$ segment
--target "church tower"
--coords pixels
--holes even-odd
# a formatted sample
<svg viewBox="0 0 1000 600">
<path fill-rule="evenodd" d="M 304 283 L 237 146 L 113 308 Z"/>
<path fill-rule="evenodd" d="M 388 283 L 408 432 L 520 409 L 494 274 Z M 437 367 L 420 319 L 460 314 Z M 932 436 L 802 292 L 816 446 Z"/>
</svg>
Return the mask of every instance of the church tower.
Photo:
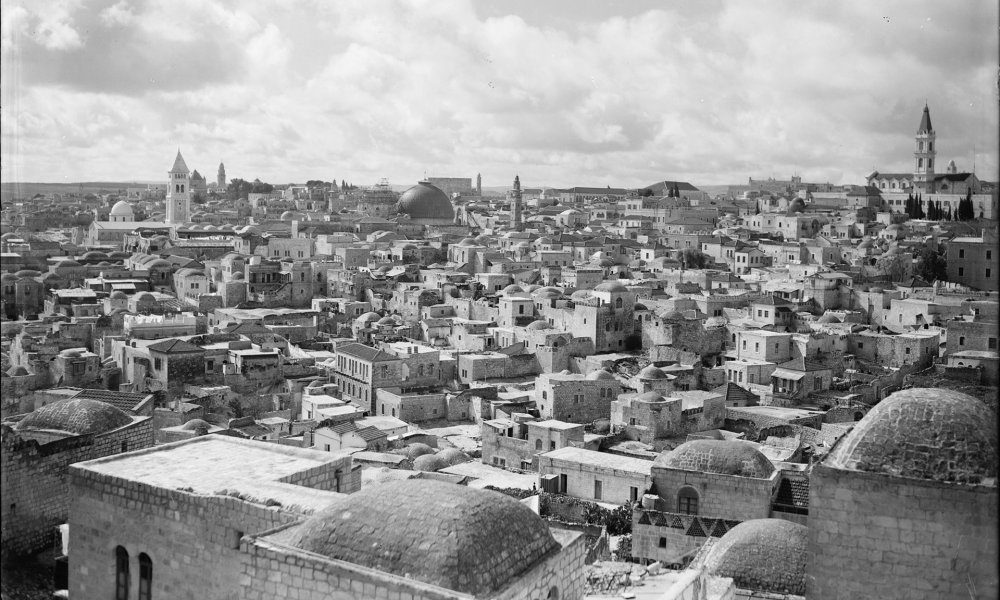
<svg viewBox="0 0 1000 600">
<path fill-rule="evenodd" d="M 225 191 L 227 183 L 226 174 L 224 164 L 220 162 L 217 175 L 217 186 L 219 191 L 221 192 Z"/>
<path fill-rule="evenodd" d="M 934 162 L 936 154 L 934 146 L 936 136 L 931 124 L 928 106 L 925 104 L 921 121 L 915 138 L 916 144 L 914 155 L 915 159 L 914 186 L 919 192 L 934 193 Z"/>
<path fill-rule="evenodd" d="M 179 150 L 174 163 L 168 174 L 168 190 L 166 198 L 166 216 L 165 221 L 170 224 L 184 224 L 189 221 L 190 209 L 190 172 Z"/>
<path fill-rule="evenodd" d="M 512 229 L 516 231 L 521 231 L 523 227 L 522 207 L 521 205 L 522 199 L 521 184 L 520 186 L 519 176 L 515 175 L 514 186 L 511 200 L 510 219 Z"/>
<path fill-rule="evenodd" d="M 481 175 L 482 174 L 477 173 L 476 182 L 476 192 L 477 196 L 482 196 Z"/>
</svg>

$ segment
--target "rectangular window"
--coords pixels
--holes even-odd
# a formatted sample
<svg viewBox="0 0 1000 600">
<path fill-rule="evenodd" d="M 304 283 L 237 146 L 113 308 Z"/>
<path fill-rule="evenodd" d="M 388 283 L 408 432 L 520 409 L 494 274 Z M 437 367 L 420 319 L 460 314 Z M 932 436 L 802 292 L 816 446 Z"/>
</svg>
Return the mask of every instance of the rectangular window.
<svg viewBox="0 0 1000 600">
<path fill-rule="evenodd" d="M 659 548 L 666 548 L 667 546 L 667 538 L 663 537 L 659 537 L 659 542 L 658 544 Z"/>
<path fill-rule="evenodd" d="M 602 482 L 599 480 L 594 480 L 594 496 L 595 500 L 602 500 Z"/>
<path fill-rule="evenodd" d="M 964 269 L 963 267 L 959 267 L 958 270 L 958 275 L 960 276 L 964 276 Z"/>
<path fill-rule="evenodd" d="M 964 249 L 960 249 L 959 252 L 959 258 L 964 258 L 965 256 L 965 251 Z"/>
<path fill-rule="evenodd" d="M 162 362 L 160 358 L 155 358 L 154 361 L 154 369 L 157 370 L 161 370 L 162 366 Z"/>
<path fill-rule="evenodd" d="M 631 487 L 630 488 L 630 501 L 635 503 L 638 499 L 638 488 L 633 486 Z"/>
<path fill-rule="evenodd" d="M 992 350 L 996 350 L 997 348 L 997 338 L 996 338 L 990 337 L 992 338 L 988 338 L 988 349 Z"/>
</svg>

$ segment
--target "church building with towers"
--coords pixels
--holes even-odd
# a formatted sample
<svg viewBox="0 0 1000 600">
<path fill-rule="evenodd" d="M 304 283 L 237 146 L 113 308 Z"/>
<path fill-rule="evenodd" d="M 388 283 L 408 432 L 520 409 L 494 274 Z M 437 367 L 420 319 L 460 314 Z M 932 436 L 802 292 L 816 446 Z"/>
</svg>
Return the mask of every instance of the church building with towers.
<svg viewBox="0 0 1000 600">
<path fill-rule="evenodd" d="M 929 107 L 925 104 L 914 142 L 913 173 L 891 173 L 874 171 L 866 178 L 868 186 L 874 186 L 884 195 L 888 193 L 965 195 L 970 189 L 973 195 L 982 193 L 981 184 L 974 173 L 959 172 L 953 160 L 948 163 L 944 173 L 936 172 L 937 162 L 936 133 L 932 125 Z"/>
<path fill-rule="evenodd" d="M 175 225 L 187 223 L 190 219 L 191 185 L 190 172 L 181 154 L 179 148 L 174 163 L 168 174 L 168 189 L 166 197 L 166 223 Z"/>
</svg>

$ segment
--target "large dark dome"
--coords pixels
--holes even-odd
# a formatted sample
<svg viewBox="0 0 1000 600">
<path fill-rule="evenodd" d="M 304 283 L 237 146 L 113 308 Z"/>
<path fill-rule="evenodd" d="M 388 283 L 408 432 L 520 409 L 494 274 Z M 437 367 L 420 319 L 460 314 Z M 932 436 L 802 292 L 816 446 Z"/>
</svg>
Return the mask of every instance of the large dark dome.
<svg viewBox="0 0 1000 600">
<path fill-rule="evenodd" d="M 545 521 L 520 502 L 499 493 L 430 480 L 405 480 L 372 485 L 338 500 L 303 523 L 291 536 L 290 544 L 307 551 L 479 597 L 492 595 L 560 547 L 551 534 Z"/>
<path fill-rule="evenodd" d="M 78 435 L 101 433 L 119 428 L 132 422 L 131 416 L 110 404 L 96 400 L 73 398 L 46 405 L 30 413 L 15 425 L 14 429 L 19 431 L 42 430 L 51 430 L 62 431 Z"/>
<path fill-rule="evenodd" d="M 454 220 L 454 210 L 451 202 L 445 192 L 428 182 L 420 182 L 415 186 L 410 188 L 401 195 L 396 207 L 396 212 L 407 215 L 412 219 L 426 219 L 450 222 Z"/>
<path fill-rule="evenodd" d="M 933 388 L 912 388 L 893 393 L 873 408 L 832 449 L 823 464 L 834 468 L 881 473 L 905 477 L 964 483 L 978 483 L 984 478 L 996 478 L 998 470 L 995 417 L 984 403 L 972 397 L 953 390 Z"/>
</svg>

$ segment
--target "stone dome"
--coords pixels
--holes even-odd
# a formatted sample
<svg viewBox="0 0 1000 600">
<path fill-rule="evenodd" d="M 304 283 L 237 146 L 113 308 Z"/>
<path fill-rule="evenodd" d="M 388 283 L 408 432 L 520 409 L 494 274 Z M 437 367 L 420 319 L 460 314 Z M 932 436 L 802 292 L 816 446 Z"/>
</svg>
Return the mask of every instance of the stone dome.
<svg viewBox="0 0 1000 600">
<path fill-rule="evenodd" d="M 111 209 L 109 214 L 112 216 L 122 216 L 131 217 L 134 215 L 134 211 L 129 203 L 123 200 L 119 200 Z"/>
<path fill-rule="evenodd" d="M 396 205 L 396 212 L 407 215 L 412 219 L 424 219 L 452 221 L 454 217 L 454 209 L 451 202 L 445 192 L 428 182 L 423 181 L 403 192 Z"/>
<path fill-rule="evenodd" d="M 363 314 L 356 319 L 356 324 L 365 324 L 373 322 L 377 322 L 381 318 L 379 314 L 375 312 L 368 312 Z"/>
<path fill-rule="evenodd" d="M 65 259 L 56 263 L 56 267 L 60 267 L 71 268 L 80 267 L 81 265 L 80 263 L 74 260 L 70 259 Z"/>
<path fill-rule="evenodd" d="M 155 302 L 156 300 L 155 296 L 149 292 L 142 292 L 136 296 L 136 302 Z"/>
<path fill-rule="evenodd" d="M 434 453 L 434 449 L 428 445 L 420 442 L 416 442 L 407 445 L 403 450 L 404 454 L 411 460 L 414 460 L 420 456 Z"/>
<path fill-rule="evenodd" d="M 466 237 L 460 241 L 459 246 L 473 246 L 477 245 L 477 241 L 471 237 Z"/>
<path fill-rule="evenodd" d="M 666 313 L 660 316 L 661 319 L 665 321 L 685 321 L 686 319 L 681 311 L 674 310 Z"/>
<path fill-rule="evenodd" d="M 648 391 L 650 392 L 645 392 L 636 396 L 636 400 L 649 403 L 650 402 L 663 402 L 667 400 L 659 393 L 655 391 Z"/>
<path fill-rule="evenodd" d="M 424 454 L 413 460 L 413 469 L 417 471 L 430 472 L 435 472 L 450 466 L 447 460 L 435 454 Z"/>
<path fill-rule="evenodd" d="M 615 378 L 611 373 L 604 369 L 600 369 L 589 373 L 586 377 L 586 379 L 591 380 L 614 380 Z"/>
<path fill-rule="evenodd" d="M 832 449 L 824 464 L 834 468 L 872 472 L 912 478 L 965 483 L 979 483 L 983 478 L 997 477 L 997 434 L 994 415 L 984 403 L 970 396 L 952 390 L 933 388 L 912 388 L 893 393 L 873 408 Z"/>
<path fill-rule="evenodd" d="M 553 328 L 548 322 L 540 319 L 529 324 L 525 329 L 538 330 L 545 330 Z"/>
<path fill-rule="evenodd" d="M 627 288 L 619 281 L 614 280 L 610 281 L 606 281 L 595 287 L 595 291 L 606 292 L 613 292 L 617 293 L 626 292 Z"/>
<path fill-rule="evenodd" d="M 182 425 L 181 429 L 190 431 L 194 431 L 200 428 L 206 429 L 210 429 L 211 425 L 207 422 L 201 419 L 196 418 L 188 421 Z"/>
<path fill-rule="evenodd" d="M 131 417 L 123 411 L 108 403 L 90 399 L 71 398 L 41 407 L 29 414 L 15 425 L 17 431 L 40 430 L 51 430 L 62 431 L 78 435 L 101 433 L 117 429 L 132 422 Z"/>
<path fill-rule="evenodd" d="M 808 555 L 808 527 L 782 519 L 767 518 L 744 521 L 732 528 L 715 543 L 706 556 L 705 567 L 708 573 L 715 576 L 732 578 L 737 588 L 746 590 L 779 594 L 792 594 L 801 596 L 805 594 L 805 574 Z"/>
<path fill-rule="evenodd" d="M 82 259 L 89 260 L 100 260 L 104 259 L 109 258 L 109 255 L 104 253 L 100 251 L 88 251 L 81 256 Z"/>
<path fill-rule="evenodd" d="M 16 272 L 15 275 L 19 278 L 31 278 L 38 277 L 42 274 L 36 270 L 27 269 L 23 269 Z"/>
<path fill-rule="evenodd" d="M 288 221 L 297 220 L 301 219 L 301 215 L 295 211 L 285 211 L 279 217 L 281 221 Z"/>
<path fill-rule="evenodd" d="M 440 459 L 446 462 L 448 466 L 449 466 L 472 461 L 471 457 L 457 448 L 445 448 L 437 453 L 435 456 Z"/>
<path fill-rule="evenodd" d="M 658 380 L 667 379 L 666 373 L 661 369 L 651 364 L 641 370 L 638 375 L 639 379 Z"/>
<path fill-rule="evenodd" d="M 524 290 L 520 285 L 516 284 L 511 284 L 503 288 L 502 292 L 507 295 L 518 293 L 522 293 Z"/>
<path fill-rule="evenodd" d="M 771 462 L 750 443 L 736 440 L 729 441 L 709 440 L 694 440 L 683 443 L 672 451 L 661 453 L 654 462 L 653 467 L 669 468 L 764 479 L 769 478 L 775 470 Z"/>
<path fill-rule="evenodd" d="M 822 315 L 816 322 L 826 324 L 831 323 L 840 323 L 841 321 L 835 316 L 828 312 Z"/>
<path fill-rule="evenodd" d="M 478 597 L 493 595 L 547 556 L 560 548 L 544 520 L 518 501 L 499 493 L 429 480 L 412 479 L 369 486 L 337 500 L 293 531 L 288 543 L 307 551 Z"/>
</svg>

